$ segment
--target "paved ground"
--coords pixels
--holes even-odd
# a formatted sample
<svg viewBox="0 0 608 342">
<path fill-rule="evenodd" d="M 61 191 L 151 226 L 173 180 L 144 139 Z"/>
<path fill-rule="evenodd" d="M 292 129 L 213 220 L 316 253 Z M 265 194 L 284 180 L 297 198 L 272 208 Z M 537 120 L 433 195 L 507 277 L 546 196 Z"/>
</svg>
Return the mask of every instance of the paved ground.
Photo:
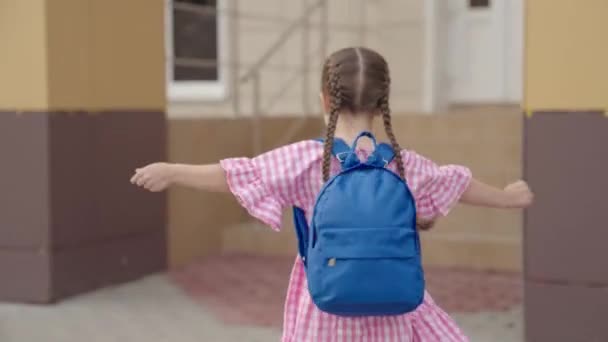
<svg viewBox="0 0 608 342">
<path fill-rule="evenodd" d="M 266 303 L 268 293 L 281 293 L 267 280 L 277 276 L 276 269 L 283 281 L 275 283 L 283 285 L 286 281 L 283 274 L 286 262 L 278 261 L 274 268 L 269 268 L 267 259 L 263 269 L 270 270 L 263 287 L 266 291 L 254 288 L 249 294 L 258 292 L 249 303 L 249 309 L 239 310 L 237 306 L 222 302 L 223 295 L 243 289 L 224 286 L 214 287 L 226 291 L 211 293 L 187 276 L 184 284 L 184 275 L 198 275 L 199 280 L 206 280 L 200 275 L 211 271 L 210 267 L 225 269 L 226 265 L 219 261 L 199 265 L 171 275 L 156 275 L 128 284 L 107 289 L 70 299 L 54 306 L 47 307 L 7 304 L 0 304 L 0 342 L 7 342 L 120 342 L 184 342 L 197 341 L 224 342 L 241 341 L 245 342 L 278 341 L 280 333 L 274 318 L 273 310 L 263 310 L 271 315 L 258 321 L 255 308 L 281 305 L 282 297 Z M 460 305 L 456 302 L 447 303 L 453 309 L 462 308 L 464 312 L 452 314 L 474 342 L 522 342 L 522 316 L 520 307 L 493 312 L 481 311 L 478 306 L 469 307 Z M 464 271 L 450 273 L 430 273 L 429 277 L 437 283 L 449 283 L 440 280 L 450 277 L 452 283 L 461 287 L 466 284 L 454 280 L 474 278 L 474 282 L 500 288 L 500 284 L 508 284 L 509 280 L 488 274 L 483 282 Z M 243 263 L 241 259 L 224 259 L 232 268 L 237 263 L 251 269 L 253 264 Z M 500 301 L 489 302 L 483 298 L 479 300 L 493 310 L 505 303 Z M 234 278 L 234 272 L 228 272 L 233 284 L 239 278 Z M 438 286 L 437 291 L 451 292 Z M 463 304 L 476 301 L 462 300 Z M 467 299 L 466 295 L 458 297 Z"/>
<path fill-rule="evenodd" d="M 74 298 L 51 307 L 46 307 L 0 304 L 0 341 L 5 342 L 163 342 L 197 342 L 206 341 L 221 342 L 248 341 L 254 342 L 278 341 L 279 332 L 273 329 L 229 326 L 220 323 L 202 306 L 188 297 L 165 276 L 154 276 L 119 287 L 106 289 L 87 295 Z"/>
<path fill-rule="evenodd" d="M 467 334 L 472 342 L 523 342 L 523 314 L 521 306 L 505 312 L 484 312 L 464 314 L 455 313 L 451 314 Z"/>
</svg>

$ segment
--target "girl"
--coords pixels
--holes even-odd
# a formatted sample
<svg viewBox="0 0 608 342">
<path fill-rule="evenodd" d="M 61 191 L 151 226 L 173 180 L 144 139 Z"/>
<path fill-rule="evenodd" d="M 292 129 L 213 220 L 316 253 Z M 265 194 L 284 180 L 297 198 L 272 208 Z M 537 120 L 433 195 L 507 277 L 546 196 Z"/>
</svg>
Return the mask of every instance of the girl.
<svg viewBox="0 0 608 342">
<path fill-rule="evenodd" d="M 407 180 L 416 200 L 417 215 L 425 221 L 418 224 L 422 228 L 428 228 L 436 217 L 447 215 L 451 207 L 459 201 L 467 204 L 499 208 L 524 208 L 530 205 L 533 197 L 526 183 L 518 181 L 500 190 L 472 179 L 470 170 L 462 166 L 439 166 L 414 152 L 401 149 L 392 131 L 389 104 L 390 80 L 388 66 L 384 58 L 374 51 L 364 48 L 346 48 L 331 55 L 323 65 L 321 98 L 327 126 L 325 142 L 305 141 L 282 147 L 253 158 L 226 159 L 212 165 L 185 165 L 157 163 L 136 170 L 131 182 L 152 191 L 161 191 L 174 184 L 214 192 L 231 192 L 249 213 L 275 230 L 280 230 L 283 208 L 295 206 L 305 209 L 310 216 L 316 195 L 326 180 L 339 170 L 339 163 L 331 154 L 334 137 L 351 141 L 362 131 L 371 131 L 374 117 L 381 115 L 386 133 L 396 154 L 396 158 L 388 167 Z M 293 267 L 286 300 L 284 316 L 283 342 L 318 342 L 341 341 L 395 342 L 416 341 L 432 342 L 467 341 L 465 336 L 450 317 L 436 305 L 427 292 L 422 305 L 414 312 L 399 316 L 350 318 L 334 316 L 321 311 L 311 301 L 301 260 L 297 258 Z M 364 161 L 369 152 L 369 144 L 358 147 L 359 158 Z"/>
</svg>

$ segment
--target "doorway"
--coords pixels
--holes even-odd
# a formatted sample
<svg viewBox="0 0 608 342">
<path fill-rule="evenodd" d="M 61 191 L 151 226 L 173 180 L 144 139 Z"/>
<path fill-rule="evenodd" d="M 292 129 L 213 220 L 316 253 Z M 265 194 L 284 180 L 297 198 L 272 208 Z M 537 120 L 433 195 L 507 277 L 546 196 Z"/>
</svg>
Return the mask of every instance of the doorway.
<svg viewBox="0 0 608 342">
<path fill-rule="evenodd" d="M 429 46 L 431 50 L 430 67 L 432 73 L 438 73 L 429 77 L 430 81 L 438 83 L 428 88 L 436 91 L 431 95 L 434 108 L 439 103 L 447 106 L 464 104 L 469 105 L 520 104 L 523 96 L 523 0 L 456 0 L 444 1 L 432 0 L 433 4 L 427 13 L 428 27 L 432 27 Z"/>
</svg>

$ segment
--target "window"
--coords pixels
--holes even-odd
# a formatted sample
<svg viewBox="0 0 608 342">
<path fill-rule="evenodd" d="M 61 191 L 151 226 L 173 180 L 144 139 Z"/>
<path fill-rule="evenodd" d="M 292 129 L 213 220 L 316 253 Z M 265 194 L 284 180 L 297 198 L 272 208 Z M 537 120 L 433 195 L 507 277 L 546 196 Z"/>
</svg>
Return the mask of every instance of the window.
<svg viewBox="0 0 608 342">
<path fill-rule="evenodd" d="M 481 9 L 490 7 L 490 0 L 469 0 L 469 7 L 472 8 L 481 8 Z"/>
<path fill-rule="evenodd" d="M 167 66 L 168 95 L 170 100 L 196 101 L 211 100 L 220 100 L 226 97 L 227 92 L 226 73 L 222 63 L 226 58 L 224 39 L 225 35 L 225 16 L 220 14 L 220 7 L 224 0 L 167 0 L 166 14 L 167 20 L 166 26 Z"/>
</svg>

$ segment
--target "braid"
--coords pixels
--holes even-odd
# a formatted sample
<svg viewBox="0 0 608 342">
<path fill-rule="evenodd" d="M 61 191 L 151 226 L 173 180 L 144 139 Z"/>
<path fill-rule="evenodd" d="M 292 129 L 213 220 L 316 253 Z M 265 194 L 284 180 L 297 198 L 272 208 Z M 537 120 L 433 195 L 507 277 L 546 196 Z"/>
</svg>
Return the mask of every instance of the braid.
<svg viewBox="0 0 608 342">
<path fill-rule="evenodd" d="M 401 148 L 394 134 L 392 127 L 391 117 L 391 113 L 389 105 L 389 101 L 388 88 L 385 96 L 380 100 L 380 108 L 382 116 L 384 126 L 386 134 L 389 139 L 394 152 L 397 165 L 397 169 L 399 174 L 401 178 L 405 180 L 405 171 L 402 157 L 401 152 Z"/>
<path fill-rule="evenodd" d="M 332 151 L 334 142 L 334 136 L 339 114 L 342 104 L 342 91 L 340 81 L 340 77 L 338 69 L 338 64 L 328 70 L 327 88 L 330 99 L 330 111 L 325 140 L 324 144 L 323 161 L 322 167 L 323 181 L 328 182 L 330 175 L 330 171 Z"/>
<path fill-rule="evenodd" d="M 381 99 L 380 103 L 380 107 L 383 121 L 386 133 L 390 141 L 394 151 L 397 164 L 398 172 L 401 178 L 405 180 L 405 173 L 403 161 L 401 153 L 401 148 L 397 141 L 392 129 L 391 117 L 390 112 L 390 108 L 388 102 L 388 94 Z M 416 225 L 418 229 L 423 230 L 430 230 L 434 225 L 434 220 L 429 221 L 417 219 Z"/>
<path fill-rule="evenodd" d="M 386 134 L 390 141 L 395 154 L 395 160 L 396 158 L 398 172 L 401 178 L 405 180 L 405 170 L 401 152 L 401 148 L 397 141 L 392 128 L 391 113 L 389 103 L 390 78 L 387 74 L 385 80 L 386 90 L 385 95 L 380 99 L 379 103 Z M 434 220 L 424 220 L 417 217 L 416 226 L 419 230 L 430 230 L 435 224 Z"/>
</svg>

